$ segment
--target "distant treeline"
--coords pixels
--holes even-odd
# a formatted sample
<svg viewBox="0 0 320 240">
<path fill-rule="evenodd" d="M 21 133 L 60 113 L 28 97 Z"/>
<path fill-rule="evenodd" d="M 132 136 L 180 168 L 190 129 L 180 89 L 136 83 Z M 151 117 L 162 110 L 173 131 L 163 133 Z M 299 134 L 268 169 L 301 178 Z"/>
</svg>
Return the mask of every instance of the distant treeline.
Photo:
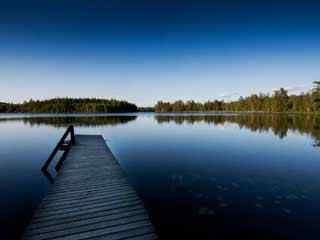
<svg viewBox="0 0 320 240">
<path fill-rule="evenodd" d="M 3 113 L 111 113 L 134 112 L 138 111 L 137 105 L 133 104 L 126 101 L 121 101 L 113 99 L 107 100 L 109 99 L 83 98 L 53 98 L 55 99 L 43 100 L 44 101 L 36 100 L 38 101 L 31 100 L 24 102 L 21 104 L 16 104 L 0 103 L 0 112 Z"/>
<path fill-rule="evenodd" d="M 299 95 L 288 95 L 288 91 L 283 88 L 275 91 L 273 95 L 263 94 L 256 94 L 246 97 L 241 97 L 236 101 L 226 102 L 217 100 L 213 101 L 208 101 L 204 103 L 196 102 L 191 100 L 191 101 L 184 102 L 180 100 L 172 103 L 160 101 L 155 105 L 154 110 L 157 112 L 192 112 L 199 111 L 203 112 L 212 111 L 226 111 L 235 112 L 239 111 L 256 112 L 288 112 L 305 113 L 320 112 L 320 81 L 314 82 L 314 87 L 309 93 L 302 93 Z"/>
<path fill-rule="evenodd" d="M 138 112 L 154 112 L 154 108 L 152 107 L 138 107 Z"/>
<path fill-rule="evenodd" d="M 237 112 L 257 112 L 282 113 L 286 112 L 299 113 L 320 113 L 320 81 L 315 81 L 313 89 L 306 93 L 302 93 L 298 95 L 289 95 L 287 90 L 281 88 L 273 93 L 272 95 L 260 93 L 261 94 L 253 94 L 247 97 L 240 97 L 237 101 L 226 102 L 218 100 L 210 101 L 203 103 L 191 100 L 185 102 L 181 100 L 172 103 L 170 102 L 159 101 L 154 107 L 138 108 L 135 104 L 125 101 L 121 101 L 113 99 L 79 98 L 57 98 L 40 101 L 29 100 L 20 104 L 10 104 L 0 102 L 0 113 L 114 113 L 137 112 L 147 112 L 151 111 L 160 112 L 203 112 L 214 111 Z"/>
</svg>

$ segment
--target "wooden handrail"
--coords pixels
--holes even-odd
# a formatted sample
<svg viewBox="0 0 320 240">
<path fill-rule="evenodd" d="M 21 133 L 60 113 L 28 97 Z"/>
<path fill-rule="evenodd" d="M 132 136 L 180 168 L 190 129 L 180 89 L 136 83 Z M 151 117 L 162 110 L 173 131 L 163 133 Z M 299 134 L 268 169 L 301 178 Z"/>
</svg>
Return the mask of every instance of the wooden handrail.
<svg viewBox="0 0 320 240">
<path fill-rule="evenodd" d="M 61 150 L 65 151 L 62 157 L 58 162 L 56 165 L 55 169 L 58 171 L 60 169 L 61 165 L 61 161 L 66 155 L 71 146 L 75 144 L 75 137 L 74 130 L 74 126 L 70 125 L 67 129 L 63 136 L 61 138 L 56 146 L 45 163 L 44 164 L 41 169 L 43 171 L 47 171 L 47 169 L 53 159 L 58 151 Z M 66 137 L 67 138 L 70 133 L 70 141 L 66 141 Z"/>
</svg>

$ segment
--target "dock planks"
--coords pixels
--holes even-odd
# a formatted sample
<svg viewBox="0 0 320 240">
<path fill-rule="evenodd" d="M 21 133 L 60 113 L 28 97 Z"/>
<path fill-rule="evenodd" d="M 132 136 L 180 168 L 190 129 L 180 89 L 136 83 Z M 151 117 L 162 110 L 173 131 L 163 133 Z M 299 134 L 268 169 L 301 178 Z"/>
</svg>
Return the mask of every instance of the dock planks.
<svg viewBox="0 0 320 240">
<path fill-rule="evenodd" d="M 68 240 L 93 239 L 99 239 L 118 240 L 122 239 L 143 240 L 158 239 L 156 234 L 141 200 L 127 180 L 125 175 L 109 149 L 101 135 L 76 135 L 76 143 L 70 150 L 64 162 L 63 166 L 55 180 L 53 185 L 35 213 L 22 238 L 35 240 L 48 239 L 64 239 Z"/>
</svg>

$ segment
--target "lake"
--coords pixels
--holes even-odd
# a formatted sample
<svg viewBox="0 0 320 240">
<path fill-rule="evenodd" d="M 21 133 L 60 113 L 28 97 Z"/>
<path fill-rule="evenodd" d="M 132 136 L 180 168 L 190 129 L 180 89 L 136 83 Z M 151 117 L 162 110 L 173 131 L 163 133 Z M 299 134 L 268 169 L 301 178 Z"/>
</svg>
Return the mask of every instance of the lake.
<svg viewBox="0 0 320 240">
<path fill-rule="evenodd" d="M 127 174 L 129 179 L 144 202 L 161 239 L 222 239 L 246 237 L 248 239 L 318 239 L 320 234 L 320 116 L 306 115 L 266 114 L 226 114 L 221 113 L 183 114 L 162 114 L 140 113 L 142 114 L 76 115 L 0 115 L 0 213 L 1 239 L 18 239 L 36 207 L 44 196 L 51 184 L 47 177 L 42 174 L 40 169 L 68 125 L 74 124 L 76 133 L 87 134 L 103 134 L 106 142 Z"/>
</svg>

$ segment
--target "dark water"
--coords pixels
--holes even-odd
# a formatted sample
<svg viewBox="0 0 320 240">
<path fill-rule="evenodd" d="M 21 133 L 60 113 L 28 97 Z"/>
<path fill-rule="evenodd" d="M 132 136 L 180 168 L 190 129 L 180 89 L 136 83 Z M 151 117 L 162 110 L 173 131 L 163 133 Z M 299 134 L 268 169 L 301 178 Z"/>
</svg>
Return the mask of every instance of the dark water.
<svg viewBox="0 0 320 240">
<path fill-rule="evenodd" d="M 33 211 L 50 186 L 48 179 L 39 170 L 68 124 L 75 124 L 77 133 L 88 134 L 103 134 L 108 144 L 138 192 L 145 202 L 161 239 L 226 239 L 245 236 L 249 239 L 320 239 L 320 117 L 309 115 L 208 115 L 204 114 L 194 115 L 165 115 L 140 114 L 136 115 L 98 116 L 47 116 L 22 118 L 22 116 L 0 116 L 0 213 L 1 239 L 11 239 L 18 238 L 31 216 Z"/>
</svg>

